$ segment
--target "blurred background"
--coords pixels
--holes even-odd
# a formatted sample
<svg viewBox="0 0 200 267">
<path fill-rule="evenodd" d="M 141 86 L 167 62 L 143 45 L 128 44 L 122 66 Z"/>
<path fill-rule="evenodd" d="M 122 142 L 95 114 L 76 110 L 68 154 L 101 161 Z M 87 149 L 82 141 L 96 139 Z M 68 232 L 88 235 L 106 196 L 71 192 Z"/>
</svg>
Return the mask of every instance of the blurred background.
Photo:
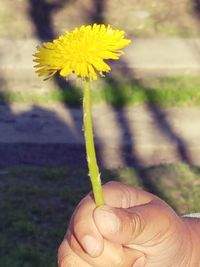
<svg viewBox="0 0 200 267">
<path fill-rule="evenodd" d="M 6 3 L 1 2 L 1 37 L 22 38 L 38 37 L 42 39 L 48 39 L 53 37 L 58 34 L 62 34 L 67 29 L 71 29 L 85 23 L 98 22 L 104 22 L 112 24 L 113 27 L 124 29 L 131 37 L 142 37 L 146 38 L 151 37 L 199 37 L 199 0 L 165 1 L 151 1 L 141 0 L 139 3 L 135 0 L 128 1 L 102 0 L 104 1 L 90 0 L 83 1 L 77 0 L 73 1 L 67 0 L 27 0 L 29 1 L 21 0 L 13 2 L 8 0 Z"/>
<path fill-rule="evenodd" d="M 200 86 L 200 0 L 131 0 L 127 1 L 107 0 L 8 0 L 0 0 L 0 182 L 0 267 L 56 267 L 57 249 L 65 233 L 72 212 L 82 197 L 91 190 L 87 168 L 82 128 L 82 82 L 71 77 L 67 80 L 57 77 L 45 82 L 34 74 L 32 55 L 42 42 L 55 39 L 66 31 L 85 24 L 98 23 L 110 24 L 114 28 L 124 29 L 126 37 L 132 40 L 132 44 L 125 49 L 125 54 L 117 63 L 110 62 L 113 71 L 92 84 L 93 112 L 96 149 L 103 183 L 112 180 L 124 182 L 143 188 L 163 198 L 181 215 L 200 211 Z"/>
</svg>

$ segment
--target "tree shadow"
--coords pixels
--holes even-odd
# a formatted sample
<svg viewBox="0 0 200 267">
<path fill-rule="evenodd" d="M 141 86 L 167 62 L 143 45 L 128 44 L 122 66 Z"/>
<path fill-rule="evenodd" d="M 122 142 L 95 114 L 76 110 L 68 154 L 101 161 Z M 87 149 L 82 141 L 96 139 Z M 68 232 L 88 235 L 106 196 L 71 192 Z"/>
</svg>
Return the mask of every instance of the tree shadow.
<svg viewBox="0 0 200 267">
<path fill-rule="evenodd" d="M 115 75 L 109 74 L 107 81 L 115 90 L 109 91 L 109 94 L 113 94 L 110 97 L 116 99 L 116 95 L 120 99 L 119 104 L 127 103 L 127 96 L 123 90 L 124 82 L 122 81 L 127 80 L 132 88 L 139 87 L 144 95 L 147 102 L 146 107 L 154 123 L 156 128 L 158 128 L 162 135 L 166 138 L 176 146 L 176 151 L 179 157 L 180 161 L 187 164 L 191 166 L 193 165 L 192 161 L 187 150 L 187 145 L 183 138 L 180 137 L 173 128 L 170 122 L 166 113 L 166 110 L 162 108 L 155 103 L 156 97 L 153 92 L 154 92 L 153 88 L 149 88 L 144 85 L 141 80 L 134 77 L 134 72 L 130 70 L 127 63 L 123 59 L 122 63 L 123 67 L 120 72 Z M 124 111 L 124 109 L 120 109 L 121 113 L 115 112 L 117 121 L 120 126 L 119 128 L 121 132 L 121 144 L 123 144 L 126 139 L 130 140 L 131 145 L 129 147 L 121 146 L 121 154 L 126 165 L 131 167 L 133 166 L 136 171 L 138 177 L 142 182 L 143 186 L 149 191 L 160 196 L 161 197 L 165 198 L 165 194 L 159 191 L 156 185 L 155 180 L 150 179 L 147 172 L 144 171 L 144 167 L 143 162 L 139 156 L 135 148 L 136 144 L 134 134 L 132 129 L 135 128 L 129 122 Z M 116 105 L 114 104 L 112 109 L 116 109 Z M 134 88 L 132 92 L 134 95 Z"/>
<path fill-rule="evenodd" d="M 104 0 L 98 1 L 100 0 L 92 0 L 92 8 L 90 10 L 88 16 L 89 14 L 90 21 L 91 23 L 95 23 L 100 24 L 107 22 L 106 21 L 104 14 L 106 7 L 106 1 Z"/>
<path fill-rule="evenodd" d="M 195 52 L 195 56 L 199 63 L 200 59 L 200 44 L 198 38 L 193 38 L 192 40 L 188 40 L 186 39 L 187 44 L 189 43 L 190 46 L 192 50 L 193 51 Z M 200 5 L 200 0 L 192 0 L 191 2 L 192 8 L 193 6 L 193 11 L 194 15 L 197 19 L 198 20 L 199 20 L 198 22 L 200 22 Z M 199 76 L 199 71 L 197 73 Z M 200 32 L 199 30 L 198 33 Z"/>
<path fill-rule="evenodd" d="M 69 4 L 73 1 L 67 0 L 61 1 L 55 0 L 50 3 L 48 0 L 29 0 L 29 14 L 35 28 L 36 35 L 41 42 L 55 39 L 56 35 L 53 24 L 53 14 L 62 8 L 67 4 Z M 82 92 L 79 88 L 75 86 L 70 82 L 63 78 L 58 75 L 55 75 L 54 80 L 55 84 L 57 85 L 59 90 L 64 91 L 68 91 L 74 92 L 74 98 L 75 102 L 80 106 L 82 99 Z M 94 0 L 92 3 L 92 9 L 90 9 L 86 15 L 87 19 L 92 23 L 104 23 L 104 16 L 103 16 L 105 8 L 105 1 L 103 0 L 102 1 Z M 100 149 L 97 146 L 97 154 Z M 74 117 L 74 123 L 76 126 L 76 121 Z M 75 147 L 74 145 L 74 150 L 76 150 Z M 101 162 L 101 159 L 98 160 Z M 79 101 L 78 104 L 77 100 Z M 73 112 L 72 115 L 73 118 Z M 65 105 L 65 100 L 64 103 Z"/>
<path fill-rule="evenodd" d="M 130 128 L 130 126 L 125 115 L 123 108 L 120 108 L 114 105 L 111 105 L 115 115 L 115 119 L 118 125 L 119 125 L 120 137 L 121 140 L 119 146 L 120 144 L 120 152 L 122 156 L 123 163 L 127 166 L 132 166 L 137 169 L 140 169 L 141 163 L 134 148 L 135 147 L 134 138 L 130 133 L 131 133 L 129 126 Z M 93 9 L 90 13 L 89 15 L 91 18 L 91 22 L 94 23 L 102 23 L 106 24 L 106 19 L 105 15 L 106 9 L 106 1 L 104 0 L 100 1 L 96 0 L 93 0 Z M 114 95 L 118 98 L 116 99 L 120 99 L 120 103 L 122 103 L 126 101 L 126 97 L 123 93 L 123 90 L 121 90 L 121 86 L 117 80 L 113 76 L 109 74 L 106 78 L 106 82 L 112 87 L 116 89 L 117 93 Z M 123 141 L 127 138 L 130 140 L 131 146 L 127 145 L 123 145 Z M 99 147 L 100 158 L 103 159 L 103 151 Z M 115 97 L 112 95 L 111 94 L 111 98 Z M 98 140 L 98 135 L 96 132 L 96 134 Z"/>
<path fill-rule="evenodd" d="M 61 9 L 67 4 L 71 3 L 71 0 L 56 0 L 52 1 L 44 0 L 29 0 L 29 14 L 35 28 L 36 35 L 40 42 L 47 41 L 51 41 L 57 38 L 53 23 L 53 14 Z M 71 103 L 80 106 L 82 98 L 82 91 L 79 87 L 74 85 L 68 80 L 62 77 L 57 73 L 52 78 L 55 84 L 57 89 L 63 93 L 64 95 L 69 96 L 70 94 Z M 76 120 L 72 111 L 71 114 L 77 132 L 79 129 L 76 124 Z M 63 104 L 68 108 L 68 102 L 65 97 L 62 100 Z M 56 153 L 59 159 L 58 151 L 66 151 L 62 145 L 59 150 L 58 149 Z M 74 145 L 74 153 L 77 152 L 78 146 L 76 149 L 76 145 Z M 63 154 L 63 160 L 65 157 L 63 152 Z M 56 160 L 52 162 L 52 164 L 57 161 Z M 71 111 L 71 109 L 68 110 Z"/>
<path fill-rule="evenodd" d="M 147 100 L 147 108 L 157 128 L 159 128 L 163 135 L 176 144 L 178 154 L 182 162 L 192 165 L 192 163 L 187 151 L 187 146 L 184 140 L 175 132 L 167 118 L 165 111 L 160 107 L 154 103 L 155 95 L 152 94 L 153 90 L 148 90 L 152 88 L 145 87 L 140 80 L 136 78 L 133 71 L 129 67 L 127 63 L 124 59 L 120 59 L 121 63 L 123 67 L 116 75 L 110 74 L 107 76 L 106 81 L 110 87 L 116 90 L 111 90 L 105 98 L 109 97 L 116 100 L 116 103 L 111 106 L 115 112 L 115 118 L 119 126 L 120 136 L 120 150 L 123 161 L 125 164 L 125 166 L 129 166 L 134 167 L 137 173 L 139 179 L 142 179 L 143 184 L 147 189 L 153 193 L 161 193 L 156 189 L 156 185 L 149 179 L 147 172 L 143 172 L 143 163 L 138 154 L 136 148 L 135 138 L 132 132 L 133 125 L 130 124 L 126 116 L 124 108 L 120 108 L 115 105 L 118 101 L 122 105 L 127 102 L 127 95 L 123 91 L 124 81 L 127 80 L 131 86 L 137 85 L 142 90 L 144 95 Z M 106 2 L 104 1 L 93 0 L 94 6 L 95 6 L 94 11 L 90 14 L 93 22 L 97 21 L 101 23 L 105 23 L 106 19 L 104 15 L 106 8 Z M 131 145 L 122 145 L 127 138 Z M 116 64 L 114 62 L 113 66 L 114 68 Z M 107 94 L 106 90 L 104 94 Z"/>
<path fill-rule="evenodd" d="M 166 112 L 164 110 L 154 103 L 155 101 L 156 96 L 154 95 L 153 90 L 149 90 L 149 88 L 143 88 L 143 91 L 148 100 L 148 109 L 152 116 L 156 124 L 160 129 L 164 136 L 166 136 L 168 139 L 176 144 L 176 148 L 180 159 L 182 162 L 187 164 L 192 165 L 192 162 L 190 157 L 187 151 L 187 145 L 183 139 L 175 132 L 170 124 L 170 122 L 168 121 Z"/>
<path fill-rule="evenodd" d="M 120 73 L 121 80 L 127 79 L 131 85 L 138 84 L 146 97 L 148 110 L 155 124 L 163 134 L 165 137 L 177 144 L 177 151 L 182 161 L 188 164 L 192 164 L 190 158 L 187 152 L 187 147 L 183 139 L 175 132 L 167 118 L 165 111 L 158 106 L 157 107 L 153 101 L 155 96 L 152 95 L 151 90 L 143 85 L 139 81 L 135 79 L 134 74 L 130 70 L 126 61 L 123 61 L 123 67 Z M 128 119 L 123 108 L 119 109 L 114 105 L 111 106 L 115 112 L 115 118 L 119 126 L 121 139 L 120 144 L 120 148 L 123 161 L 126 166 L 132 166 L 137 170 L 138 176 L 145 183 L 148 179 L 146 174 L 145 176 L 141 171 L 141 167 L 143 163 L 139 157 L 136 150 L 135 138 L 132 133 Z M 55 11 L 63 7 L 63 5 L 69 1 L 55 1 L 50 4 L 44 0 L 41 1 L 37 0 L 29 0 L 30 6 L 30 15 L 35 26 L 38 38 L 42 41 L 48 39 L 55 39 L 55 33 L 53 29 L 52 16 Z M 93 8 L 88 15 L 92 23 L 106 23 L 105 15 L 106 1 L 93 0 Z M 111 74 L 107 78 L 107 82 L 111 87 L 115 87 L 121 103 L 123 103 L 123 98 L 126 102 L 126 97 L 122 89 L 123 85 L 118 78 Z M 61 90 L 69 88 L 70 84 L 63 79 L 56 77 L 55 82 Z M 131 145 L 123 145 L 125 139 L 129 138 Z M 97 148 L 97 152 L 100 149 L 100 158 L 103 158 L 103 154 L 101 154 L 101 148 Z M 152 188 L 148 182 L 148 187 L 152 192 Z"/>
<path fill-rule="evenodd" d="M 49 41 L 51 41 L 57 38 L 53 23 L 53 17 L 54 13 L 58 11 L 71 2 L 71 0 L 55 0 L 52 2 L 47 1 L 49 0 L 29 0 L 29 15 L 33 23 L 35 29 L 35 33 L 40 42 Z M 53 77 L 55 84 L 58 86 L 59 90 L 66 90 L 73 87 L 71 83 L 57 74 Z"/>
<path fill-rule="evenodd" d="M 80 111 L 77 115 L 77 109 L 72 109 L 70 113 L 65 115 L 69 117 L 68 123 L 57 114 L 56 109 L 49 108 L 49 109 L 35 105 L 26 111 L 18 105 L 15 111 L 16 104 L 13 108 L 9 102 L 9 98 L 4 92 L 0 92 L 0 124 L 1 128 L 0 147 L 0 152 L 2 156 L 0 158 L 0 166 L 4 167 L 9 166 L 26 165 L 47 166 L 52 167 L 71 166 L 76 168 L 86 166 L 85 151 L 84 143 L 77 145 L 82 137 L 82 125 L 81 121 L 82 115 Z M 6 86 L 6 81 L 1 77 L 1 85 Z M 67 137 L 70 141 L 66 142 Z M 76 123 L 72 123 L 74 119 Z"/>
<path fill-rule="evenodd" d="M 198 0 L 193 0 L 193 6 L 195 13 L 196 11 L 197 16 L 199 16 L 200 18 L 200 1 Z"/>
<path fill-rule="evenodd" d="M 56 38 L 56 34 L 54 30 L 53 21 L 52 17 L 54 13 L 64 7 L 64 5 L 68 2 L 70 2 L 70 0 L 56 0 L 52 2 L 50 2 L 46 0 L 29 0 L 29 14 L 35 26 L 36 35 L 39 39 L 39 40 L 43 42 L 44 41 L 52 40 Z"/>
</svg>

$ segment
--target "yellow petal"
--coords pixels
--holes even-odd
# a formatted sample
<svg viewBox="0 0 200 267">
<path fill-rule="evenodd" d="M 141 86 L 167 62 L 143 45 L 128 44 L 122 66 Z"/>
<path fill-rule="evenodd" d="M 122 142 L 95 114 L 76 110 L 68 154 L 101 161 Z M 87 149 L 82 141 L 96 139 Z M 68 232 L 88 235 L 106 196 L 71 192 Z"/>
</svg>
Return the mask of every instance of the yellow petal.
<svg viewBox="0 0 200 267">
<path fill-rule="evenodd" d="M 64 67 L 66 68 L 61 69 L 60 74 L 61 76 L 66 77 L 71 73 L 71 69 L 68 67 Z"/>
</svg>

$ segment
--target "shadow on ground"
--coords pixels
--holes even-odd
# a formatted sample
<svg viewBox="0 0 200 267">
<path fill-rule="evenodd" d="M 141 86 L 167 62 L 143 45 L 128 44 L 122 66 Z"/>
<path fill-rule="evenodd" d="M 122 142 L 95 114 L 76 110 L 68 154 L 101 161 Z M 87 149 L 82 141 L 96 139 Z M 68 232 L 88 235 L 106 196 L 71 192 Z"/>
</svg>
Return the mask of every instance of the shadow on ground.
<svg viewBox="0 0 200 267">
<path fill-rule="evenodd" d="M 183 139 L 179 136 L 176 133 L 168 121 L 165 113 L 160 107 L 153 104 L 154 95 L 152 95 L 150 88 L 145 87 L 140 80 L 135 79 L 134 74 L 130 69 L 127 62 L 123 61 L 123 67 L 117 75 L 109 74 L 107 77 L 106 82 L 112 87 L 116 88 L 116 91 L 110 92 L 113 94 L 118 94 L 117 97 L 122 103 L 125 96 L 122 89 L 124 80 L 128 80 L 130 85 L 138 84 L 142 89 L 147 101 L 147 108 L 152 117 L 156 127 L 159 128 L 163 135 L 176 144 L 178 154 L 182 162 L 192 165 L 191 160 L 187 152 L 187 147 Z M 4 146 L 0 151 L 4 152 L 5 158 L 16 164 L 28 164 L 32 162 L 34 164 L 47 164 L 51 166 L 59 165 L 57 166 L 65 165 L 82 166 L 83 161 L 85 166 L 84 156 L 85 157 L 84 147 L 73 145 L 70 147 L 66 147 L 55 144 L 54 148 L 49 149 L 40 145 L 31 147 L 30 144 L 23 144 L 24 148 L 24 156 L 17 154 L 18 148 L 11 144 L 7 145 L 11 147 L 12 153 L 6 153 Z M 139 180 L 141 179 L 148 190 L 153 191 L 155 186 L 148 181 L 148 175 L 140 172 L 143 165 L 135 149 L 135 141 L 123 108 L 120 109 L 120 116 L 117 108 L 113 105 L 112 107 L 115 112 L 115 119 L 119 127 L 121 148 L 119 150 L 125 166 L 133 166 L 137 172 Z M 44 41 L 55 38 L 56 34 L 54 30 L 52 17 L 53 13 L 60 9 L 62 9 L 64 5 L 72 4 L 71 1 L 64 0 L 66 1 L 29 0 L 29 15 L 32 20 L 35 30 L 37 36 L 40 41 Z M 29 112 L 26 114 L 14 115 L 5 100 L 3 105 L 5 105 L 11 117 L 14 117 L 15 122 L 20 121 L 20 117 L 27 116 L 27 127 L 35 127 L 35 133 L 41 130 L 40 125 L 39 118 L 37 118 L 37 113 L 42 108 L 35 107 Z M 100 1 L 94 0 L 93 5 L 94 9 L 86 16 L 90 17 L 91 22 L 104 23 L 106 24 L 106 19 L 104 16 L 106 5 L 106 1 Z M 55 81 L 60 90 L 69 90 L 69 88 L 73 89 L 73 86 L 65 80 L 56 76 Z M 104 156 L 100 146 L 97 149 L 100 165 Z M 62 124 L 66 131 L 70 131 L 69 127 L 62 122 L 58 117 L 56 124 Z M 125 147 L 122 145 L 127 137 L 131 142 L 131 146 Z M 76 125 L 76 121 L 71 113 L 75 127 L 77 132 L 81 129 Z M 34 117 L 35 125 L 31 125 Z M 2 77 L 1 82 L 7 83 L 5 82 Z M 43 112 L 51 112 L 46 110 Z M 97 139 L 98 137 L 98 133 L 96 133 Z"/>
<path fill-rule="evenodd" d="M 0 154 L 3 155 L 1 162 L 2 167 L 10 165 L 22 165 L 59 166 L 74 166 L 75 168 L 82 167 L 86 168 L 85 153 L 84 147 L 73 145 L 67 147 L 56 144 L 49 149 L 48 146 L 34 145 L 22 141 L 19 146 L 11 143 L 6 143 L 0 147 Z M 130 71 L 126 62 L 123 62 L 124 67 L 116 76 L 111 74 L 107 76 L 107 83 L 112 87 L 116 88 L 115 94 L 117 93 L 121 101 L 125 98 L 122 88 L 124 79 L 128 80 L 130 84 L 134 85 L 138 83 L 142 89 L 147 99 L 147 106 L 156 126 L 170 140 L 176 143 L 177 147 L 177 152 L 184 163 L 191 165 L 191 160 L 187 152 L 187 147 L 184 141 L 176 133 L 168 121 L 165 112 L 158 106 L 152 105 L 154 97 L 146 87 L 138 80 L 134 79 L 134 73 Z M 157 187 L 154 180 L 149 179 L 148 173 L 142 170 L 142 163 L 135 149 L 135 141 L 123 108 L 120 108 L 120 116 L 118 116 L 119 110 L 114 104 L 112 107 L 115 112 L 115 119 L 119 126 L 121 148 L 120 151 L 125 166 L 133 166 L 138 179 L 147 190 L 159 195 L 163 196 Z M 54 117 L 54 123 L 61 126 L 64 132 L 72 130 L 59 118 L 54 114 L 40 107 L 34 106 L 30 111 L 23 113 L 15 114 L 11 108 L 6 96 L 0 105 L 1 114 L 0 121 L 2 125 L 15 124 L 25 137 L 26 132 L 36 137 L 38 132 L 46 129 L 40 120 L 38 113 L 42 111 L 45 117 Z M 41 0 L 29 0 L 30 7 L 29 13 L 35 26 L 37 36 L 40 41 L 55 39 L 55 34 L 52 21 L 52 13 L 61 8 L 66 4 L 70 4 L 70 1 L 52 1 L 52 2 Z M 40 203 L 46 208 L 46 217 L 48 221 L 57 216 L 56 213 L 60 211 L 59 205 L 67 205 L 58 201 L 57 197 L 53 192 L 55 184 L 47 182 L 47 187 L 51 192 L 52 200 L 48 198 L 49 191 L 41 193 L 49 199 Z M 103 16 L 104 12 L 105 2 L 95 0 L 96 7 L 90 15 L 92 22 L 107 22 Z M 20 251 L 22 259 L 17 267 L 21 266 L 27 257 L 32 257 L 31 261 L 34 265 L 29 266 L 43 266 L 41 255 L 38 256 L 39 260 L 34 259 L 34 254 L 28 245 L 26 248 L 22 247 Z M 42 231 L 45 231 L 45 223 L 41 221 L 44 215 L 39 213 L 36 206 L 34 216 L 28 219 L 34 220 L 39 227 L 42 225 Z M 68 90 L 72 85 L 64 80 L 56 77 L 55 82 L 59 87 L 60 90 Z M 28 206 L 31 202 L 31 208 L 34 201 L 34 197 L 38 197 L 36 193 L 31 193 L 31 188 L 28 188 L 27 202 Z M 78 179 L 70 181 L 78 188 L 82 179 L 87 177 L 87 173 L 80 173 Z M 19 205 L 23 203 L 24 199 L 19 199 L 23 185 L 17 188 L 16 193 L 16 201 Z M 28 222 L 24 219 L 26 225 L 14 225 L 22 230 L 24 226 L 27 231 L 32 231 L 38 234 L 36 230 L 31 227 L 27 228 Z M 127 147 L 122 146 L 123 140 L 127 138 L 131 139 L 131 146 Z M 99 146 L 97 152 L 100 164 L 104 156 Z M 52 240 L 58 240 L 58 234 L 54 232 L 50 232 Z M 2 74 L 0 78 L 1 86 L 6 86 L 6 82 Z M 81 130 L 76 123 L 75 118 L 72 118 L 77 132 Z M 12 220 L 4 227 L 10 230 L 12 227 Z M 68 184 L 67 198 L 71 192 L 70 184 Z M 73 206 L 70 206 L 70 213 L 74 208 L 74 206 L 78 202 L 74 202 Z M 4 263 L 4 267 L 11 266 L 8 259 L 7 263 Z M 4 111 L 8 114 L 8 121 L 4 117 Z M 14 244 L 19 243 L 12 234 Z M 56 219 L 56 230 L 60 222 Z M 65 188 L 65 182 L 58 185 Z M 33 239 L 28 242 L 37 245 Z M 64 216 L 58 217 L 60 220 L 64 220 Z M 47 248 L 52 245 L 47 242 L 46 246 Z M 19 247 L 16 247 L 16 253 L 19 253 Z M 9 199 L 9 190 L 6 196 Z M 48 139 L 48 132 L 45 137 Z M 13 208 L 18 208 L 16 204 Z M 17 221 L 19 218 L 13 218 Z M 18 178 L 20 181 L 20 174 Z M 96 135 L 98 139 L 98 133 Z"/>
</svg>

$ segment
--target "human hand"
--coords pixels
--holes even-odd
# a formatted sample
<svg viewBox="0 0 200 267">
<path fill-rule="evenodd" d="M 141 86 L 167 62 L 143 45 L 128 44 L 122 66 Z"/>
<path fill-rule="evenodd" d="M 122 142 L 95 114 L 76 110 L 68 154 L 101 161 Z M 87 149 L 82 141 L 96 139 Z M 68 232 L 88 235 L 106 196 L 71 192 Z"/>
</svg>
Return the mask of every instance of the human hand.
<svg viewBox="0 0 200 267">
<path fill-rule="evenodd" d="M 58 258 L 58 263 L 59 267 L 153 267 L 167 267 L 171 266 L 176 267 L 182 266 L 187 267 L 195 267 L 200 265 L 191 265 L 192 256 L 191 245 L 191 232 L 185 220 L 181 218 L 161 199 L 149 193 L 125 184 L 114 182 L 109 182 L 103 186 L 104 197 L 106 205 L 98 208 L 97 209 L 91 195 L 86 196 L 80 203 L 76 209 L 71 219 L 67 233 L 59 249 Z"/>
</svg>

